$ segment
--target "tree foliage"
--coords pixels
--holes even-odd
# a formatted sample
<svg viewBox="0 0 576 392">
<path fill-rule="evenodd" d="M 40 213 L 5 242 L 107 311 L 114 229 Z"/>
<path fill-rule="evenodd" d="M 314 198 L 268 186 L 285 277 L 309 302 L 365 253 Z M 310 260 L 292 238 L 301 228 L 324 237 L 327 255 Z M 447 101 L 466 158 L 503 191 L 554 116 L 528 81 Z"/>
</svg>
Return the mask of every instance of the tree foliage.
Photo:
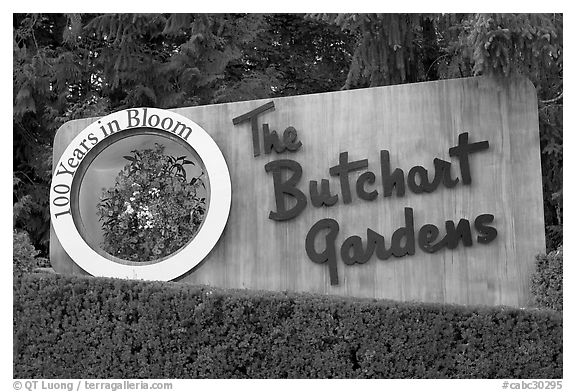
<svg viewBox="0 0 576 392">
<path fill-rule="evenodd" d="M 418 81 L 423 73 L 422 62 L 417 60 L 422 57 L 424 40 L 421 22 L 423 17 L 418 14 L 310 14 L 310 18 L 320 20 L 330 24 L 334 24 L 353 35 L 358 37 L 344 89 L 355 87 L 369 87 Z"/>
<path fill-rule="evenodd" d="M 39 252 L 31 243 L 27 233 L 23 231 L 13 231 L 13 273 L 16 275 L 28 272 L 32 272 L 39 265 L 36 258 Z"/>
<path fill-rule="evenodd" d="M 48 192 L 51 170 L 51 145 L 56 129 L 68 120 L 106 114 L 129 107 L 146 106 L 166 108 L 331 91 L 345 89 L 490 74 L 500 79 L 522 74 L 529 77 L 538 91 L 546 228 L 549 249 L 562 242 L 562 14 L 556 14 L 252 14 L 13 14 L 14 174 L 15 227 L 28 230 L 34 243 L 46 252 L 49 228 Z"/>
</svg>

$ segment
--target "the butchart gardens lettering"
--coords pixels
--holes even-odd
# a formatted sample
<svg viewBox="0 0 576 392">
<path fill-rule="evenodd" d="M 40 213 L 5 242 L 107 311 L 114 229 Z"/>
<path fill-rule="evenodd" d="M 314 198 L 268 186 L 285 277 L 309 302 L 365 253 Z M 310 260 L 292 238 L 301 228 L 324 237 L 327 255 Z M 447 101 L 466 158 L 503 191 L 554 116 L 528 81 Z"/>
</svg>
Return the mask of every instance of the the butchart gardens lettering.
<svg viewBox="0 0 576 392">
<path fill-rule="evenodd" d="M 302 165 L 291 159 L 274 160 L 265 164 L 264 170 L 272 175 L 276 210 L 269 213 L 269 219 L 277 221 L 291 220 L 301 214 L 310 201 L 314 207 L 331 207 L 340 202 L 349 205 L 352 201 L 353 190 L 358 198 L 367 201 L 374 201 L 380 198 L 401 197 L 409 191 L 415 194 L 432 193 L 441 186 L 449 189 L 461 186 L 470 186 L 473 182 L 471 171 L 471 162 L 474 155 L 489 149 L 488 141 L 470 142 L 468 132 L 463 132 L 458 137 L 458 144 L 448 149 L 449 156 L 459 160 L 459 177 L 452 173 L 452 163 L 439 158 L 433 160 L 433 173 L 422 166 L 414 166 L 406 172 L 400 168 L 392 168 L 390 162 L 390 151 L 380 150 L 379 175 L 379 184 L 376 184 L 377 174 L 368 170 L 369 164 L 368 159 L 351 160 L 347 152 L 340 152 L 338 159 L 338 164 L 329 168 L 328 173 L 339 180 L 339 192 L 332 189 L 329 179 L 311 180 L 306 188 L 299 184 L 302 177 Z M 414 228 L 414 210 L 406 206 L 403 211 L 405 224 L 393 233 L 388 246 L 385 237 L 368 228 L 365 239 L 359 236 L 348 237 L 341 244 L 338 252 L 336 241 L 340 226 L 336 220 L 329 218 L 321 219 L 310 228 L 305 239 L 305 251 L 312 262 L 328 265 L 331 284 L 338 285 L 337 260 L 339 256 L 346 265 L 364 264 L 374 256 L 381 260 L 415 254 L 417 245 L 423 252 L 434 253 L 444 248 L 456 249 L 461 241 L 464 247 L 471 247 L 473 243 L 488 244 L 497 237 L 497 229 L 490 225 L 494 220 L 494 214 L 479 214 L 472 223 L 466 219 L 460 219 L 457 224 L 451 220 L 445 221 L 444 234 L 434 224 L 426 224 L 419 228 Z M 262 124 L 262 141 L 264 154 L 298 151 L 302 145 L 295 128 L 291 126 L 285 129 L 281 138 L 276 131 L 270 131 L 269 124 Z M 232 120 L 235 126 L 249 121 L 251 125 L 254 157 L 261 155 L 258 116 L 274 107 L 274 103 L 270 102 Z M 355 183 L 350 182 L 350 172 L 366 171 L 359 175 Z M 319 237 L 322 241 L 321 251 L 315 247 Z M 288 208 L 287 197 L 294 199 L 292 207 Z M 472 225 L 477 235 L 472 234 Z"/>
</svg>

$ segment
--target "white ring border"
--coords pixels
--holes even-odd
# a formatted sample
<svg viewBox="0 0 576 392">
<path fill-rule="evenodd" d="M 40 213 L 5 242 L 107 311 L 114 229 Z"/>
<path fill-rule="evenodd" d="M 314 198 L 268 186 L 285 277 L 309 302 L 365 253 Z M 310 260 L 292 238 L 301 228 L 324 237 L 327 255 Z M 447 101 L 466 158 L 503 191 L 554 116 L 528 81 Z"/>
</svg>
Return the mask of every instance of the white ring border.
<svg viewBox="0 0 576 392">
<path fill-rule="evenodd" d="M 192 241 L 174 255 L 154 264 L 144 265 L 128 265 L 118 263 L 104 257 L 93 250 L 84 240 L 76 228 L 71 213 L 55 217 L 55 213 L 62 212 L 53 203 L 54 198 L 62 196 L 54 191 L 55 184 L 66 184 L 72 189 L 72 182 L 75 175 L 63 174 L 56 179 L 56 174 L 61 162 L 68 167 L 66 160 L 72 157 L 72 153 L 82 140 L 87 138 L 89 133 L 101 132 L 98 121 L 104 124 L 116 120 L 121 126 L 120 132 L 140 127 L 122 128 L 129 110 L 139 110 L 139 115 L 144 108 L 132 108 L 110 114 L 95 121 L 78 134 L 71 142 L 65 150 L 54 169 L 50 192 L 50 203 L 51 221 L 55 232 L 62 246 L 75 263 L 93 276 L 149 280 L 172 280 L 186 273 L 199 264 L 209 253 L 217 243 L 227 223 L 231 204 L 231 184 L 229 170 L 221 150 L 207 132 L 193 121 L 173 111 L 146 107 L 148 117 L 158 115 L 161 119 L 168 116 L 188 126 L 192 129 L 188 140 L 180 139 L 194 149 L 203 161 L 210 184 L 210 199 L 206 217 L 199 231 Z M 146 125 L 147 128 L 152 128 L 170 133 L 159 126 L 153 127 Z M 104 142 L 107 138 L 103 138 L 98 143 Z"/>
</svg>

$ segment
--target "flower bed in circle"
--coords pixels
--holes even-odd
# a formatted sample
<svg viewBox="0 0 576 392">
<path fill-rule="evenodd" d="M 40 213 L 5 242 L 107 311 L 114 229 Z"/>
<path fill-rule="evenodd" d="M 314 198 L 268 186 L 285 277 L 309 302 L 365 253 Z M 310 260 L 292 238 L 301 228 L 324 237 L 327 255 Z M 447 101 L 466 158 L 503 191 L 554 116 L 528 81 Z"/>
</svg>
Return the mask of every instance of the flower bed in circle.
<svg viewBox="0 0 576 392">
<path fill-rule="evenodd" d="M 118 174 L 114 186 L 108 189 L 104 189 L 101 199 L 97 205 L 98 214 L 103 228 L 104 240 L 101 246 L 109 254 L 124 260 L 142 262 L 156 260 L 170 255 L 188 243 L 197 232 L 204 218 L 206 207 L 206 200 L 199 191 L 199 187 L 205 187 L 201 177 L 187 178 L 185 166 L 195 164 L 184 156 L 174 157 L 164 154 L 164 146 L 156 143 L 154 149 L 133 150 L 131 156 L 123 156 L 128 162 Z"/>
</svg>

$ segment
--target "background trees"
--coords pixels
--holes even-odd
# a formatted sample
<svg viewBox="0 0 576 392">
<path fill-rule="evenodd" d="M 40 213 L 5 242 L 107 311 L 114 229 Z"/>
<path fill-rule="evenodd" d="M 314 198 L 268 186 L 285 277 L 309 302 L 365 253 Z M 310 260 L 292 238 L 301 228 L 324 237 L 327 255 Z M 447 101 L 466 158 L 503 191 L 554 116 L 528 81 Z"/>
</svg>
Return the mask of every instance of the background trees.
<svg viewBox="0 0 576 392">
<path fill-rule="evenodd" d="M 547 244 L 550 250 L 562 242 L 562 15 L 552 14 L 264 14 L 15 14 L 13 19 L 14 175 L 14 227 L 30 233 L 33 243 L 46 254 L 49 234 L 48 188 L 51 174 L 51 147 L 53 136 L 60 125 L 71 119 L 104 115 L 127 107 L 148 106 L 167 108 L 311 93 L 487 74 L 502 79 L 520 75 L 528 76 L 538 91 Z"/>
</svg>

